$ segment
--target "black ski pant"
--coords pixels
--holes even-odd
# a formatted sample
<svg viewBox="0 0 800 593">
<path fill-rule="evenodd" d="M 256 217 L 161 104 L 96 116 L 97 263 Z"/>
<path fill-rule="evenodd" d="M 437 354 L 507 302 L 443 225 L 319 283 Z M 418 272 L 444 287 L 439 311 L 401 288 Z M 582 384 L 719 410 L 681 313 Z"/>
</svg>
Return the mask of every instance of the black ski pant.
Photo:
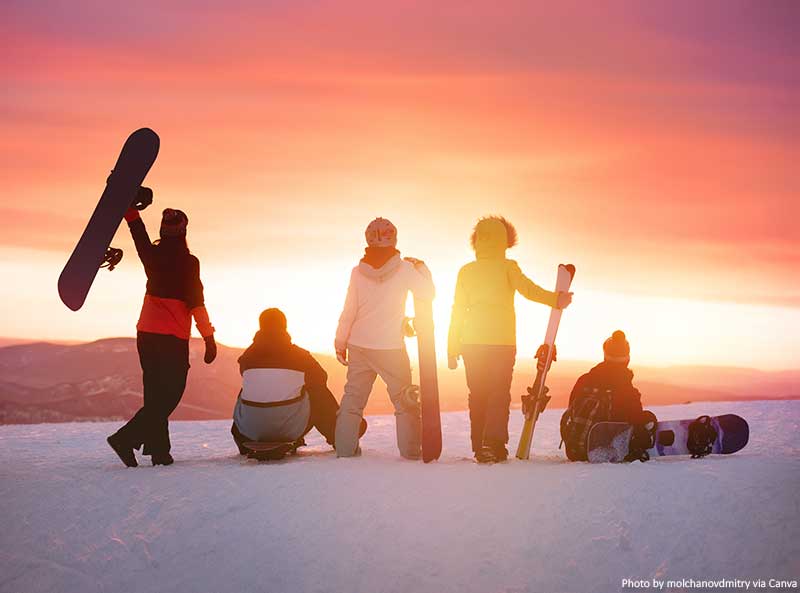
<svg viewBox="0 0 800 593">
<path fill-rule="evenodd" d="M 174 336 L 142 332 L 137 333 L 137 348 L 143 373 L 144 401 L 143 407 L 116 433 L 125 442 L 137 449 L 144 445 L 144 455 L 161 455 L 169 452 L 171 447 L 168 428 L 168 419 L 179 403 L 185 389 L 189 366 L 189 342 Z"/>
<path fill-rule="evenodd" d="M 508 426 L 511 397 L 510 392 L 517 347 L 502 345 L 464 345 L 462 354 L 469 393 L 469 407 L 471 427 L 471 442 L 473 452 L 478 452 L 483 446 L 502 447 L 508 442 Z"/>
<path fill-rule="evenodd" d="M 318 430 L 330 445 L 334 445 L 336 421 L 339 406 L 332 392 L 324 385 L 310 385 L 305 388 L 310 404 L 310 418 L 303 437 L 314 427 Z M 241 454 L 246 454 L 242 443 L 254 440 L 241 433 L 234 422 L 231 428 L 232 436 Z"/>
</svg>

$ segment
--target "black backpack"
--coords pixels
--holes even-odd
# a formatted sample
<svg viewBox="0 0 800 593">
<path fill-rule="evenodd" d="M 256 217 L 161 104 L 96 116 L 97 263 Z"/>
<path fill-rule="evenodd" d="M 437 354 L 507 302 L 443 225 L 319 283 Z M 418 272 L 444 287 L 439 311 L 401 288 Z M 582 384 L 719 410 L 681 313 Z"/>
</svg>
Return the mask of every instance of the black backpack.
<svg viewBox="0 0 800 593">
<path fill-rule="evenodd" d="M 585 387 L 575 398 L 562 416 L 560 424 L 560 432 L 567 456 L 572 461 L 587 461 L 587 444 L 589 431 L 595 423 L 609 420 L 611 416 L 613 393 L 611 389 L 606 387 Z"/>
</svg>

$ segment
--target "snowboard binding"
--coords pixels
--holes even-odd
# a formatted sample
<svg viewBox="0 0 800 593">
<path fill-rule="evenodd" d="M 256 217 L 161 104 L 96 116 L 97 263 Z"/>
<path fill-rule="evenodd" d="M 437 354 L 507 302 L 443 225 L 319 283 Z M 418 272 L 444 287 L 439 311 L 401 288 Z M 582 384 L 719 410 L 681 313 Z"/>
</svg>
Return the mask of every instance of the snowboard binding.
<svg viewBox="0 0 800 593">
<path fill-rule="evenodd" d="M 657 428 L 657 420 L 653 412 L 645 411 L 646 420 L 642 423 L 633 426 L 633 430 L 628 449 L 628 454 L 625 458 L 625 461 L 639 461 L 644 462 L 650 460 L 650 456 L 648 450 L 654 447 L 656 438 Z"/>
<path fill-rule="evenodd" d="M 113 271 L 115 268 L 121 261 L 123 257 L 123 250 L 118 248 L 108 247 L 108 248 L 100 265 L 100 268 L 106 268 L 110 271 Z"/>
<path fill-rule="evenodd" d="M 707 415 L 702 415 L 690 424 L 688 434 L 687 447 L 693 459 L 704 457 L 712 452 L 713 445 L 717 438 L 718 434 L 711 421 L 711 417 Z"/>
<path fill-rule="evenodd" d="M 541 393 L 539 397 L 537 385 L 527 387 L 527 395 L 523 395 L 521 398 L 523 414 L 526 416 L 534 414 L 538 406 L 539 413 L 543 412 L 552 397 L 548 395 L 549 391 L 549 387 L 543 386 Z"/>
<path fill-rule="evenodd" d="M 414 414 L 419 416 L 421 411 L 420 388 L 418 385 L 411 384 L 404 388 L 399 395 L 399 401 L 401 408 Z"/>
<path fill-rule="evenodd" d="M 551 352 L 549 344 L 542 344 L 537 350 L 535 357 L 537 361 L 537 375 L 536 380 L 533 385 L 527 388 L 527 395 L 523 395 L 521 398 L 523 414 L 527 417 L 531 417 L 536 414 L 537 408 L 539 413 L 544 411 L 551 398 L 548 394 L 550 389 L 545 385 L 540 385 L 540 377 L 545 376 L 551 365 L 556 359 L 556 348 L 554 344 L 552 347 L 552 356 L 549 356 Z"/>
</svg>

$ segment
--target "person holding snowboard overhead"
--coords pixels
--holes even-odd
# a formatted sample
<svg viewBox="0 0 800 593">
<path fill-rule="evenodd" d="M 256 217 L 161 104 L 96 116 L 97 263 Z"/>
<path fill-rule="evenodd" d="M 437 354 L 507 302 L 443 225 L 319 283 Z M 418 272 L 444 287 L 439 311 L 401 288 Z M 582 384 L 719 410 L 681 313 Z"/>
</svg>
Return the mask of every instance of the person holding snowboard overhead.
<svg viewBox="0 0 800 593">
<path fill-rule="evenodd" d="M 159 241 L 152 244 L 138 210 L 131 208 L 124 214 L 147 277 L 146 293 L 137 326 L 137 348 L 143 373 L 144 405 L 127 424 L 106 440 L 127 467 L 137 466 L 134 450 L 144 445 L 144 455 L 150 455 L 153 466 L 173 464 L 168 428 L 168 418 L 177 406 L 184 392 L 189 366 L 189 344 L 192 316 L 205 342 L 205 363 L 211 364 L 217 355 L 214 331 L 204 304 L 203 286 L 200 279 L 198 259 L 190 253 L 186 239 L 188 218 L 184 212 L 168 208 L 163 211 Z"/>
<path fill-rule="evenodd" d="M 259 318 L 259 330 L 255 335 L 252 343 L 238 359 L 243 385 L 235 406 L 231 431 L 240 453 L 247 455 L 248 451 L 242 444 L 246 442 L 297 442 L 315 426 L 332 446 L 335 441 L 336 416 L 339 409 L 337 401 L 327 386 L 327 373 L 309 352 L 293 344 L 287 329 L 287 319 L 280 309 L 270 308 L 262 312 Z M 362 421 L 360 435 L 366 431 L 366 421 Z"/>
<path fill-rule="evenodd" d="M 472 450 L 477 461 L 482 463 L 507 460 L 507 452 L 509 410 L 511 401 L 510 390 L 516 354 L 516 324 L 514 298 L 517 292 L 529 300 L 553 307 L 565 308 L 571 303 L 572 292 L 556 293 L 541 288 L 524 275 L 516 261 L 506 258 L 506 250 L 517 243 L 517 233 L 513 225 L 501 216 L 483 217 L 478 221 L 471 236 L 471 243 L 476 255 L 476 259 L 462 267 L 458 273 L 448 338 L 448 367 L 456 370 L 459 356 L 463 359 L 468 387 Z"/>
<path fill-rule="evenodd" d="M 652 421 L 654 430 L 656 417 L 652 412 L 643 410 L 640 392 L 632 385 L 633 373 L 628 367 L 630 360 L 630 345 L 623 331 L 617 330 L 603 344 L 604 360 L 578 379 L 570 395 L 568 407 L 561 419 L 561 432 L 566 448 L 567 457 L 571 460 L 586 460 L 586 440 L 592 424 L 602 421 L 624 422 L 640 426 L 649 425 Z"/>
<path fill-rule="evenodd" d="M 335 341 L 336 356 L 340 363 L 348 367 L 346 384 L 336 424 L 335 445 L 337 457 L 350 457 L 360 454 L 358 431 L 374 381 L 379 375 L 385 383 L 395 410 L 398 448 L 404 459 L 419 459 L 421 450 L 421 420 L 419 403 L 413 396 L 410 362 L 404 343 L 405 305 L 409 290 L 418 298 L 433 299 L 435 290 L 430 271 L 422 261 L 409 258 L 402 260 L 397 249 L 397 229 L 388 219 L 377 218 L 368 224 L 365 234 L 367 245 L 364 257 L 352 271 L 344 307 L 339 320 Z"/>
</svg>

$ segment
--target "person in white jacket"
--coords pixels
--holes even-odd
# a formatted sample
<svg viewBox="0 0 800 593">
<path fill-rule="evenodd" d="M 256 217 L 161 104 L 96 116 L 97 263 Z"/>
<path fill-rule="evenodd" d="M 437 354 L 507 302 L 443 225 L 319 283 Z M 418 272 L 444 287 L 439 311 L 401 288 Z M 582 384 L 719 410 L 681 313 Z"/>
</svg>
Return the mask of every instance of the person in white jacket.
<svg viewBox="0 0 800 593">
<path fill-rule="evenodd" d="M 360 454 L 359 430 L 364 410 L 377 375 L 383 380 L 395 409 L 398 448 L 402 456 L 409 459 L 418 459 L 420 455 L 420 408 L 415 399 L 407 396 L 412 379 L 409 358 L 405 348 L 403 328 L 407 295 L 410 290 L 416 298 L 433 299 L 435 290 L 430 272 L 422 261 L 409 258 L 402 260 L 397 249 L 397 228 L 387 219 L 377 218 L 368 225 L 365 233 L 367 244 L 364 257 L 352 271 L 344 308 L 340 317 L 335 342 L 336 355 L 339 362 L 348 367 L 346 385 L 337 418 L 335 441 L 337 457 L 349 457 Z"/>
</svg>

